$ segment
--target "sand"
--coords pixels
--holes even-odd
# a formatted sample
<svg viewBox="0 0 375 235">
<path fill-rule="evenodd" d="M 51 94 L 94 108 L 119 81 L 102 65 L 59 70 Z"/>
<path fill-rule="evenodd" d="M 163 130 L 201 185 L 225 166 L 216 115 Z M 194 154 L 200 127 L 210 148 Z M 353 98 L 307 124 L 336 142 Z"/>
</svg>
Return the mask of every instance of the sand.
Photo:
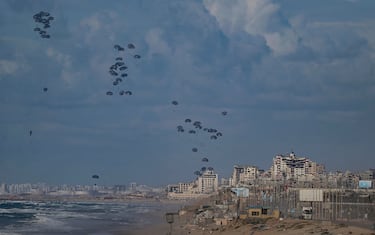
<svg viewBox="0 0 375 235">
<path fill-rule="evenodd" d="M 212 224 L 203 227 L 186 222 L 190 219 L 185 217 L 192 215 L 188 215 L 184 216 L 177 216 L 178 218 L 172 226 L 172 235 L 211 235 L 209 234 L 217 235 L 271 235 L 275 234 L 286 235 L 348 235 L 352 234 L 355 235 L 375 235 L 375 230 L 355 226 L 351 226 L 343 223 L 334 223 L 327 221 L 310 221 L 294 219 L 288 219 L 282 220 L 272 219 L 263 224 L 243 224 L 239 222 L 224 226 Z M 163 224 L 156 224 L 148 227 L 125 233 L 119 233 L 119 235 L 165 235 L 170 233 L 170 225 L 166 223 Z M 369 223 L 367 227 L 371 227 Z"/>
<path fill-rule="evenodd" d="M 281 221 L 275 220 L 269 220 L 266 224 L 250 225 L 231 225 L 222 227 L 218 226 L 214 227 L 208 227 L 204 228 L 192 225 L 174 224 L 172 228 L 172 234 L 179 235 L 207 235 L 211 234 L 230 235 L 271 235 L 275 234 L 286 235 L 312 235 L 316 234 L 323 235 L 347 235 L 351 234 L 356 235 L 375 235 L 375 230 L 367 229 L 354 226 L 349 226 L 342 224 L 337 224 L 328 222 L 316 221 L 288 220 Z M 168 234 L 169 230 L 169 224 L 160 224 L 151 227 L 138 230 L 131 233 L 126 233 L 126 235 L 146 235 L 150 234 L 157 235 L 161 235 Z"/>
<path fill-rule="evenodd" d="M 125 230 L 116 232 L 115 235 L 186 235 L 264 235 L 271 235 L 275 234 L 286 235 L 348 235 L 375 235 L 375 231 L 373 228 L 375 222 L 367 221 L 358 221 L 359 226 L 348 225 L 348 221 L 337 222 L 291 219 L 270 219 L 262 223 L 254 224 L 247 224 L 243 221 L 239 220 L 231 223 L 225 226 L 222 226 L 211 223 L 204 226 L 195 225 L 193 222 L 194 214 L 194 209 L 202 205 L 202 202 L 197 202 L 189 205 L 190 209 L 188 210 L 183 210 L 187 213 L 174 216 L 174 222 L 171 227 L 166 221 L 165 216 L 165 211 L 161 211 L 151 216 L 155 217 L 154 223 L 141 228 L 133 229 L 130 231 Z"/>
</svg>

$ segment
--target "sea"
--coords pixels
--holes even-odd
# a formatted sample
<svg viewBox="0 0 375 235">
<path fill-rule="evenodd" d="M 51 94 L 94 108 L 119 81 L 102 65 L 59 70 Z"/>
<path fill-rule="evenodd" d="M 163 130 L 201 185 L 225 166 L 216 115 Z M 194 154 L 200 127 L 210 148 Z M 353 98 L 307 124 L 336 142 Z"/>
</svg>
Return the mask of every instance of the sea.
<svg viewBox="0 0 375 235">
<path fill-rule="evenodd" d="M 153 201 L 117 202 L 82 202 L 50 201 L 46 202 L 28 201 L 0 201 L 0 235 L 17 235 L 30 234 L 47 235 L 70 234 L 107 235 L 120 234 L 120 231 L 129 231 L 140 228 L 163 222 L 163 213 L 178 210 L 178 205 L 174 204 L 167 204 Z"/>
</svg>

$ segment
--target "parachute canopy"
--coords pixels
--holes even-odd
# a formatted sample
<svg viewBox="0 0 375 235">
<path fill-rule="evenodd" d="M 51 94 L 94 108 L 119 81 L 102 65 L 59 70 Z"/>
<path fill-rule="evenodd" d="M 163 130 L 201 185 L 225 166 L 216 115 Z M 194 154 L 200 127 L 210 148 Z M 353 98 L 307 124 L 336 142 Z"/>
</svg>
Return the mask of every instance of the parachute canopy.
<svg viewBox="0 0 375 235">
<path fill-rule="evenodd" d="M 95 179 L 99 179 L 99 175 L 94 174 L 93 176 L 92 174 L 92 178 Z"/>
</svg>

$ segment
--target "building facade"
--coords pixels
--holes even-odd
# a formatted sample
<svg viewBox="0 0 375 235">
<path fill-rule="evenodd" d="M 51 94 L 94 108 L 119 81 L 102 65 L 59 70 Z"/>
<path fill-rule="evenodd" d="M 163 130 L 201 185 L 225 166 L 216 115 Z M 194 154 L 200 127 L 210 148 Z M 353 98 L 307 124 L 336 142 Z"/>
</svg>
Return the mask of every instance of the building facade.
<svg viewBox="0 0 375 235">
<path fill-rule="evenodd" d="M 316 163 L 305 157 L 297 157 L 293 152 L 286 156 L 284 155 L 276 155 L 273 159 L 273 163 L 271 167 L 271 175 L 272 179 L 276 180 L 289 179 L 296 179 L 301 178 L 305 179 L 307 175 L 313 177 L 320 173 L 324 167 Z"/>
<path fill-rule="evenodd" d="M 254 166 L 246 165 L 248 166 L 243 166 L 235 165 L 233 169 L 232 179 L 231 184 L 231 186 L 236 186 L 240 184 L 245 184 L 245 185 L 249 184 L 258 178 L 259 174 L 259 170 L 258 167 Z"/>
<path fill-rule="evenodd" d="M 204 194 L 216 192 L 218 189 L 218 175 L 216 174 L 211 170 L 206 170 L 199 176 L 197 180 L 198 190 L 199 193 L 204 193 Z"/>
</svg>

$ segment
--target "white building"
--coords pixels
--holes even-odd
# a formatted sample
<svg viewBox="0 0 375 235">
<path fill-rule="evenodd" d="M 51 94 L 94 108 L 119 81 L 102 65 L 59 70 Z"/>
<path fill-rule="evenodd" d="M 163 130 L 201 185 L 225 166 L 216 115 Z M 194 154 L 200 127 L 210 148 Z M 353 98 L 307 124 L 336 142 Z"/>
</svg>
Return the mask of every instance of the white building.
<svg viewBox="0 0 375 235">
<path fill-rule="evenodd" d="M 218 189 L 218 175 L 213 172 L 213 170 L 206 170 L 199 176 L 197 180 L 198 188 L 198 192 L 200 193 L 204 193 L 204 194 L 216 192 Z"/>
<path fill-rule="evenodd" d="M 1 185 L 0 183 L 0 194 L 6 194 L 7 192 L 6 187 L 7 189 L 6 184 L 2 183 Z"/>
<path fill-rule="evenodd" d="M 315 176 L 319 173 L 319 169 L 320 169 L 318 164 L 305 157 L 297 157 L 293 152 L 286 156 L 282 155 L 278 155 L 273 158 L 273 164 L 271 168 L 271 175 L 272 179 L 278 180 L 285 179 L 297 179 L 299 178 L 304 179 L 308 176 Z"/>
<path fill-rule="evenodd" d="M 231 186 L 236 186 L 239 184 L 248 184 L 257 179 L 259 175 L 259 170 L 257 167 L 253 166 L 241 166 L 235 165 L 233 170 Z"/>
</svg>

